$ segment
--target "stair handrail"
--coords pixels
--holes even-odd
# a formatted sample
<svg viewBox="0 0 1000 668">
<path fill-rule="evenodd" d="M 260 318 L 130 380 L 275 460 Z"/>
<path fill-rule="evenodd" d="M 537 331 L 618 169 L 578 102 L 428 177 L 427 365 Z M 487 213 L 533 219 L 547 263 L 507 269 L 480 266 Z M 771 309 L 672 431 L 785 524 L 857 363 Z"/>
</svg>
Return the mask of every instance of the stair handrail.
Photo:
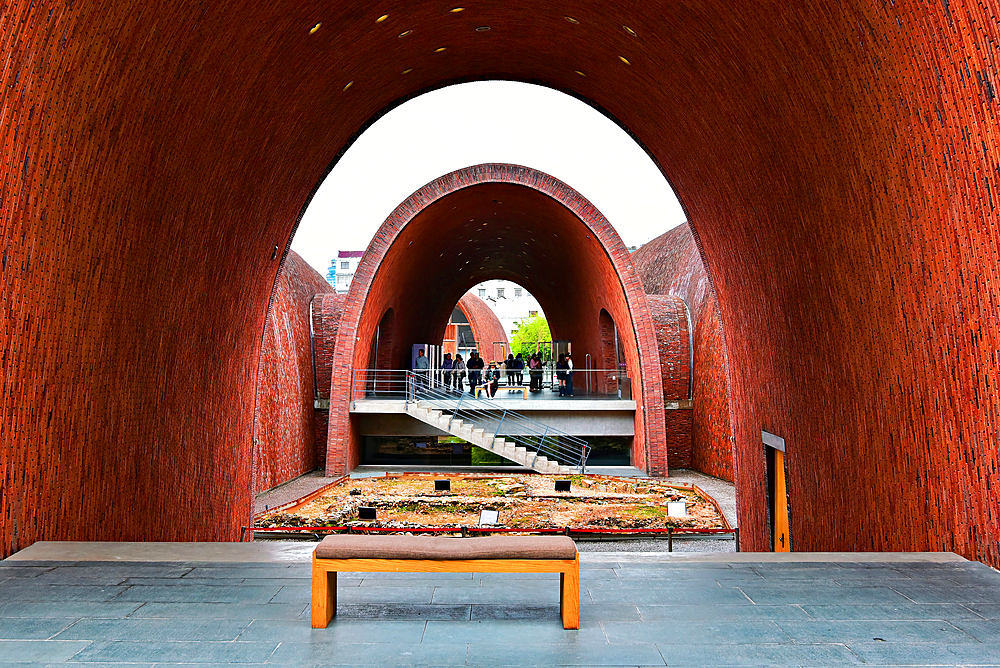
<svg viewBox="0 0 1000 668">
<path fill-rule="evenodd" d="M 585 473 L 587 459 L 592 449 L 586 440 L 556 429 L 551 426 L 518 413 L 492 401 L 474 398 L 466 402 L 464 391 L 456 393 L 433 375 L 406 371 L 406 399 L 408 403 L 426 401 L 434 407 L 450 413 L 449 428 L 456 417 L 479 423 L 487 434 L 488 427 L 481 422 L 497 422 L 493 439 L 503 436 L 534 452 L 536 462 L 539 454 L 558 463 L 568 461 Z M 515 427 L 501 434 L 500 427 L 505 421 Z M 560 448 L 553 448 L 552 441 L 553 436 Z M 573 455 L 573 459 L 567 458 L 566 448 Z M 438 384 L 445 389 L 437 389 Z"/>
</svg>

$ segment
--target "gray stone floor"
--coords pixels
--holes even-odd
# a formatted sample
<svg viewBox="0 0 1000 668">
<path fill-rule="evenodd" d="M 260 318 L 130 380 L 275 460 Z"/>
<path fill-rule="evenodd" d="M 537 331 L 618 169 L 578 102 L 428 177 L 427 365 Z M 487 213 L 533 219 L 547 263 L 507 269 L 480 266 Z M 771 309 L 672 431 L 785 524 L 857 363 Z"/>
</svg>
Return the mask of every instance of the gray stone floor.
<svg viewBox="0 0 1000 668">
<path fill-rule="evenodd" d="M 981 564 L 942 554 L 836 555 L 717 554 L 713 555 L 582 554 L 581 630 L 563 630 L 558 615 L 558 578 L 549 575 L 459 574 L 342 574 L 339 615 L 327 630 L 309 627 L 309 545 L 207 544 L 72 544 L 44 543 L 0 563 L 0 662 L 42 666 L 84 663 L 138 666 L 283 664 L 290 665 L 550 666 L 554 665 L 761 666 L 926 665 L 945 666 L 1000 665 L 1000 574 Z M 157 551 L 170 561 L 142 561 Z"/>
</svg>

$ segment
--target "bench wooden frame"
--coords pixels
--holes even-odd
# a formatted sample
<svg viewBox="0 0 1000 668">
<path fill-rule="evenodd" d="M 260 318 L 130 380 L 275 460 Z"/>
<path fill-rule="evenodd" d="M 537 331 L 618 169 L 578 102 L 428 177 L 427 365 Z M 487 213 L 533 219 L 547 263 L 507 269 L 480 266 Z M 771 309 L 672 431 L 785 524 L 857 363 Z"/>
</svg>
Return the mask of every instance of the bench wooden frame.
<svg viewBox="0 0 1000 668">
<path fill-rule="evenodd" d="M 312 559 L 312 628 L 326 628 L 336 613 L 337 589 L 337 572 L 408 572 L 419 573 L 442 572 L 517 573 L 560 573 L 560 608 L 564 629 L 579 629 L 579 553 L 573 560 L 547 559 L 498 559 L 442 560 L 358 558 L 346 559 L 333 559 L 317 558 L 314 552 Z"/>
<path fill-rule="evenodd" d="M 510 386 L 500 385 L 497 390 L 497 394 L 504 390 L 511 391 L 522 391 L 524 395 L 524 399 L 528 400 L 528 392 L 531 386 L 522 385 Z M 475 396 L 478 400 L 480 391 L 485 391 L 485 386 L 481 385 L 477 385 L 475 392 Z"/>
</svg>

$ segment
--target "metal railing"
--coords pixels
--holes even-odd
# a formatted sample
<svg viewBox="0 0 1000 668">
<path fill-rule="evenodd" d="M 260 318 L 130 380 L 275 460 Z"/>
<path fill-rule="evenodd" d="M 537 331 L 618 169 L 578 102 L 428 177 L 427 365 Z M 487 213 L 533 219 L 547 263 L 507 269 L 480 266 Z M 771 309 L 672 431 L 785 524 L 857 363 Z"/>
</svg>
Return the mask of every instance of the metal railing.
<svg viewBox="0 0 1000 668">
<path fill-rule="evenodd" d="M 352 390 L 351 399 L 372 398 L 404 398 L 406 394 L 406 370 L 354 369 L 352 373 Z M 628 377 L 623 369 L 604 369 L 578 368 L 573 371 L 574 395 L 602 399 L 622 399 L 622 384 Z M 527 386 L 547 394 L 559 392 L 559 371 L 550 364 L 535 373 L 526 368 L 517 372 L 501 370 L 499 389 L 501 393 L 514 386 Z M 469 387 L 470 379 L 468 371 L 462 376 L 444 369 L 431 369 L 426 372 L 430 383 L 436 386 L 448 386 L 459 392 L 468 387 L 468 392 L 474 392 L 474 388 Z M 481 370 L 480 379 L 486 371 Z"/>
<path fill-rule="evenodd" d="M 449 426 L 456 420 L 461 420 L 497 438 L 509 440 L 533 454 L 531 467 L 540 455 L 564 465 L 578 468 L 583 474 L 591 448 L 585 439 L 569 434 L 510 410 L 503 405 L 487 399 L 479 399 L 446 385 L 433 371 L 406 371 L 406 397 L 408 402 L 419 402 L 450 416 Z"/>
</svg>

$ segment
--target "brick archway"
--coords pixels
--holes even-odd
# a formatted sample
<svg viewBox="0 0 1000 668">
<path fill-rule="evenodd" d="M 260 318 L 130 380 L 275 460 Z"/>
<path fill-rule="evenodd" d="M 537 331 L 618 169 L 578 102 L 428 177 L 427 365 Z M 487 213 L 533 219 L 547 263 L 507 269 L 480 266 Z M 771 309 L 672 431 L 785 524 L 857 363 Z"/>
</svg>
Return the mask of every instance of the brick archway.
<svg viewBox="0 0 1000 668">
<path fill-rule="evenodd" d="M 333 374 L 326 468 L 329 475 L 350 470 L 359 463 L 360 449 L 349 413 L 350 369 L 362 368 L 379 315 L 389 308 L 395 309 L 397 349 L 405 351 L 410 343 L 439 341 L 454 304 L 472 285 L 489 278 L 505 278 L 522 284 L 538 300 L 549 319 L 553 337 L 573 339 L 579 367 L 588 350 L 596 360 L 601 350 L 600 312 L 607 311 L 619 325 L 637 404 L 633 459 L 636 466 L 658 475 L 666 474 L 663 403 L 657 345 L 642 285 L 631 264 L 629 253 L 610 224 L 590 202 L 567 185 L 544 173 L 517 165 L 487 164 L 461 169 L 429 183 L 397 207 L 376 234 L 356 272 L 341 320 L 341 331 L 350 335 L 338 337 L 333 366 L 346 372 Z M 402 353 L 395 368 L 406 368 Z"/>
</svg>

